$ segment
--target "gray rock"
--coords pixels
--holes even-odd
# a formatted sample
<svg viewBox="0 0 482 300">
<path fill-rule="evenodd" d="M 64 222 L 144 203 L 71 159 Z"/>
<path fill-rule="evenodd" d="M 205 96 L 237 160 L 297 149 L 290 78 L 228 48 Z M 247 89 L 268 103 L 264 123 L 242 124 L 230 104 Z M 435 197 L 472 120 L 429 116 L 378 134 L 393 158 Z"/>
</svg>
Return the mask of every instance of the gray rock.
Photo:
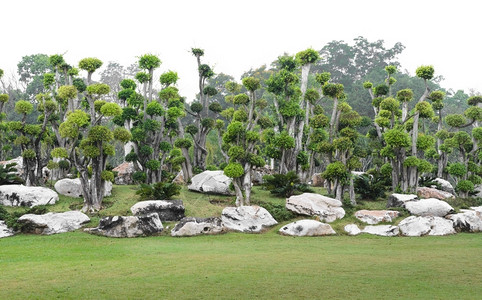
<svg viewBox="0 0 482 300">
<path fill-rule="evenodd" d="M 433 198 L 441 200 L 452 198 L 456 197 L 453 194 L 433 188 L 425 187 L 418 187 L 417 190 L 417 194 L 421 199 L 432 198 Z"/>
<path fill-rule="evenodd" d="M 418 199 L 418 195 L 408 194 L 399 194 L 395 193 L 391 195 L 390 195 L 387 202 L 387 208 L 394 207 L 405 207 L 405 202 L 415 201 Z"/>
<path fill-rule="evenodd" d="M 117 172 L 117 176 L 115 178 L 115 184 L 120 185 L 125 185 L 134 184 L 132 176 L 135 171 L 134 166 L 132 162 L 124 162 L 113 169 L 112 171 Z"/>
<path fill-rule="evenodd" d="M 22 215 L 18 220 L 18 222 L 26 225 L 24 232 L 39 234 L 48 235 L 73 231 L 79 229 L 84 224 L 89 222 L 91 218 L 79 211 L 67 211 L 69 212 L 57 213 L 49 213 L 41 215 L 31 214 Z"/>
<path fill-rule="evenodd" d="M 261 207 L 257 206 L 242 206 L 240 207 L 227 207 L 223 209 L 222 214 L 222 221 L 225 227 L 231 230 L 249 233 L 257 233 L 261 231 L 265 228 L 278 224 L 278 223 L 271 215 L 267 210 Z"/>
<path fill-rule="evenodd" d="M 80 178 L 71 179 L 67 178 L 59 180 L 55 183 L 54 188 L 58 193 L 66 196 L 78 198 L 82 198 L 82 188 Z M 111 196 L 112 187 L 112 183 L 106 180 L 104 187 L 104 196 Z"/>
<path fill-rule="evenodd" d="M 418 201 L 414 201 L 406 202 L 405 207 L 412 215 L 423 216 L 434 216 L 443 217 L 450 213 L 454 212 L 454 210 L 449 204 L 444 201 L 439 200 L 434 198 L 430 198 L 428 199 L 423 199 Z"/>
<path fill-rule="evenodd" d="M 142 201 L 135 204 L 131 207 L 131 212 L 135 215 L 143 215 L 151 213 L 158 213 L 159 217 L 161 221 L 177 221 L 182 219 L 185 215 L 185 208 L 181 200 L 152 200 L 148 201 Z"/>
<path fill-rule="evenodd" d="M 327 224 L 314 220 L 301 220 L 286 225 L 282 227 L 279 231 L 282 235 L 297 236 L 319 236 L 332 235 L 336 233 L 329 224 Z"/>
<path fill-rule="evenodd" d="M 163 226 L 157 213 L 151 213 L 151 214 L 139 216 L 120 216 L 106 217 L 101 219 L 97 228 L 84 229 L 89 233 L 111 237 L 121 238 L 157 235 L 161 233 L 163 229 Z"/>
<path fill-rule="evenodd" d="M 173 229 L 171 232 L 171 236 L 177 236 L 175 237 L 186 236 L 194 236 L 208 234 L 206 235 L 220 234 L 226 231 L 221 219 L 216 217 L 208 218 L 202 218 L 186 217 L 181 220 Z"/>
<path fill-rule="evenodd" d="M 353 236 L 356 235 L 360 234 L 362 232 L 358 227 L 356 224 L 349 224 L 344 227 L 345 232 L 349 233 L 348 234 Z"/>
<path fill-rule="evenodd" d="M 55 204 L 58 200 L 58 194 L 54 191 L 50 189 L 43 187 L 35 187 L 20 185 L 2 185 L 0 188 L 0 204 L 7 206 L 23 206 L 32 207 L 40 205 Z"/>
<path fill-rule="evenodd" d="M 323 177 L 322 178 L 321 173 L 316 173 L 312 175 L 311 182 L 312 182 L 311 185 L 315 187 L 321 187 L 323 186 L 325 181 Z"/>
<path fill-rule="evenodd" d="M 319 216 L 322 221 L 330 223 L 336 220 L 344 217 L 345 213 L 344 209 L 341 207 L 342 205 L 341 201 L 328 197 L 319 194 L 311 193 L 304 193 L 300 195 L 292 196 L 286 200 L 286 206 L 287 209 L 298 214 L 312 216 Z"/>
<path fill-rule="evenodd" d="M 398 226 L 386 225 L 377 225 L 373 226 L 369 225 L 364 228 L 361 232 L 380 236 L 385 236 L 390 237 L 397 236 L 399 233 L 399 228 Z"/>
<path fill-rule="evenodd" d="M 439 217 L 430 216 L 426 217 L 419 216 L 419 217 L 414 216 L 410 216 L 399 223 L 399 227 L 402 235 L 407 236 L 441 235 L 448 235 L 456 233 L 453 227 L 453 222 L 449 220 Z"/>
<path fill-rule="evenodd" d="M 373 225 L 377 224 L 381 222 L 392 222 L 394 218 L 398 217 L 399 216 L 399 212 L 397 211 L 383 210 L 361 210 L 354 213 L 355 217 L 361 221 L 368 224 Z"/>
<path fill-rule="evenodd" d="M 454 188 L 450 182 L 444 179 L 440 178 L 437 178 L 433 180 L 438 183 L 440 186 L 442 191 L 444 191 L 452 194 L 455 195 L 455 191 Z"/>
<path fill-rule="evenodd" d="M 16 170 L 15 175 L 19 176 L 17 177 L 22 177 L 23 173 L 23 160 L 22 156 L 19 156 L 15 158 L 7 161 L 0 161 L 0 164 L 5 165 L 13 163 L 16 163 L 15 168 Z"/>
<path fill-rule="evenodd" d="M 478 207 L 471 207 L 471 210 L 461 210 L 461 213 L 454 214 L 447 216 L 453 223 L 455 230 L 465 232 L 482 232 L 482 206 Z"/>
<path fill-rule="evenodd" d="M 224 171 L 205 171 L 199 174 L 198 174 L 191 178 L 191 183 L 188 187 L 189 191 L 190 190 L 207 193 L 220 194 L 227 195 L 231 195 L 232 193 L 229 188 L 232 181 L 232 179 L 224 175 Z"/>
<path fill-rule="evenodd" d="M 14 233 L 12 229 L 8 228 L 4 221 L 0 221 L 0 238 L 2 238 L 12 236 L 14 235 Z"/>
<path fill-rule="evenodd" d="M 186 183 L 184 179 L 183 173 L 182 169 L 176 176 L 173 180 L 172 183 L 181 184 L 179 185 L 184 185 Z"/>
</svg>

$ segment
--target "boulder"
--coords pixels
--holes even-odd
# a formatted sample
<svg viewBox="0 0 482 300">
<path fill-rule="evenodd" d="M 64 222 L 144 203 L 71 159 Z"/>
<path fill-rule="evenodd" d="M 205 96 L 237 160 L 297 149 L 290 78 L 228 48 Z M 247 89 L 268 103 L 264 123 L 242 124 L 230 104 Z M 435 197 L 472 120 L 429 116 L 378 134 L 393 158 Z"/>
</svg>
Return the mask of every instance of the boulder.
<svg viewBox="0 0 482 300">
<path fill-rule="evenodd" d="M 199 174 L 198 174 L 191 178 L 191 183 L 188 187 L 189 191 L 190 190 L 207 193 L 220 194 L 227 195 L 231 195 L 232 193 L 229 187 L 232 181 L 232 179 L 226 176 L 223 171 L 205 171 Z"/>
<path fill-rule="evenodd" d="M 185 208 L 181 200 L 151 200 L 149 201 L 144 201 L 138 202 L 131 207 L 131 212 L 135 215 L 143 215 L 153 213 L 157 213 L 161 221 L 177 221 L 182 219 L 185 215 Z"/>
<path fill-rule="evenodd" d="M 60 180 L 55 183 L 54 187 L 56 191 L 60 194 L 71 197 L 78 198 L 82 198 L 82 188 L 80 178 L 70 179 L 66 178 Z M 104 187 L 104 196 L 111 196 L 112 187 L 112 183 L 106 180 Z"/>
<path fill-rule="evenodd" d="M 18 177 L 22 177 L 23 173 L 23 160 L 22 156 L 19 156 L 15 158 L 10 160 L 4 161 L 0 161 L 1 166 L 2 165 L 5 165 L 13 163 L 16 163 L 15 168 L 18 171 L 15 173 Z"/>
<path fill-rule="evenodd" d="M 176 176 L 173 180 L 172 183 L 183 185 L 186 183 L 183 176 L 183 171 L 181 170 Z"/>
<path fill-rule="evenodd" d="M 453 227 L 453 222 L 449 220 L 439 217 L 430 216 L 426 217 L 418 216 L 420 217 L 411 216 L 401 221 L 398 226 L 403 236 L 409 236 L 440 235 L 448 235 L 456 233 Z"/>
<path fill-rule="evenodd" d="M 399 216 L 399 212 L 397 211 L 383 210 L 360 210 L 354 213 L 355 217 L 361 221 L 368 224 L 373 225 L 377 224 L 381 222 L 392 222 L 394 218 L 395 218 Z"/>
<path fill-rule="evenodd" d="M 482 206 L 479 207 L 473 207 L 469 210 L 463 210 L 459 213 L 447 216 L 453 223 L 455 230 L 459 231 L 468 232 L 482 232 Z"/>
<path fill-rule="evenodd" d="M 272 175 L 274 172 L 270 166 L 266 165 L 263 167 L 259 167 L 253 170 L 252 175 L 252 183 L 255 185 L 260 185 L 264 183 L 263 178 L 264 176 L 268 175 Z"/>
<path fill-rule="evenodd" d="M 257 233 L 261 231 L 265 228 L 278 224 L 278 223 L 271 215 L 267 210 L 262 207 L 256 206 L 242 206 L 240 207 L 227 207 L 223 209 L 222 214 L 222 221 L 225 227 L 231 230 L 249 233 Z"/>
<path fill-rule="evenodd" d="M 344 217 L 345 213 L 341 201 L 315 193 L 304 193 L 300 195 L 292 196 L 286 200 L 286 206 L 287 209 L 298 214 L 312 216 L 319 216 L 322 221 L 330 223 L 336 220 Z"/>
<path fill-rule="evenodd" d="M 20 185 L 2 185 L 0 188 L 0 204 L 7 206 L 23 206 L 32 207 L 40 205 L 54 204 L 59 200 L 58 194 L 54 191 L 48 188 L 42 187 L 35 187 Z"/>
<path fill-rule="evenodd" d="M 117 176 L 115 178 L 115 184 L 120 185 L 129 185 L 134 183 L 133 180 L 132 176 L 135 171 L 134 166 L 132 162 L 124 162 L 113 169 L 112 171 L 117 172 Z"/>
<path fill-rule="evenodd" d="M 393 193 L 395 194 L 390 195 L 387 202 L 387 208 L 394 207 L 405 207 L 405 203 L 410 201 L 414 201 L 418 199 L 418 195 L 408 194 L 401 194 Z"/>
<path fill-rule="evenodd" d="M 437 199 L 442 200 L 455 197 L 453 194 L 433 188 L 425 187 L 418 187 L 417 189 L 417 193 L 418 197 L 422 199 L 429 198 L 433 198 Z"/>
<path fill-rule="evenodd" d="M 357 235 L 361 233 L 361 231 L 356 224 L 349 224 L 344 227 L 345 232 L 346 232 L 350 235 L 355 236 L 353 235 Z"/>
<path fill-rule="evenodd" d="M 322 187 L 324 184 L 324 179 L 321 175 L 321 173 L 314 173 L 311 179 L 311 185 L 314 187 Z"/>
<path fill-rule="evenodd" d="M 388 225 L 377 225 L 373 226 L 369 225 L 364 228 L 361 232 L 380 236 L 385 236 L 390 237 L 397 236 L 399 233 L 399 228 L 398 226 Z"/>
<path fill-rule="evenodd" d="M 405 207 L 412 215 L 423 216 L 434 216 L 443 217 L 450 213 L 454 212 L 454 210 L 447 202 L 433 198 L 424 199 L 417 201 L 411 201 L 405 203 Z"/>
<path fill-rule="evenodd" d="M 173 229 L 171 232 L 171 236 L 177 236 L 175 237 L 186 236 L 190 236 L 203 235 L 205 234 L 210 235 L 224 233 L 226 229 L 224 227 L 221 219 L 217 217 L 206 218 L 202 218 L 186 217 L 181 220 Z"/>
<path fill-rule="evenodd" d="M 14 233 L 12 229 L 8 228 L 4 221 L 0 221 L 0 238 L 2 238 L 12 236 L 14 235 Z"/>
<path fill-rule="evenodd" d="M 25 224 L 23 232 L 48 235 L 73 231 L 79 229 L 84 224 L 90 222 L 90 218 L 86 215 L 79 211 L 69 211 L 61 213 L 53 213 L 51 212 L 43 215 L 29 214 L 22 215 L 18 220 L 19 223 Z"/>
<path fill-rule="evenodd" d="M 151 213 L 151 214 L 139 216 L 116 216 L 106 217 L 101 219 L 97 228 L 93 228 L 85 229 L 87 232 L 98 235 L 121 238 L 157 235 L 161 233 L 163 229 L 162 223 L 157 213 Z"/>
<path fill-rule="evenodd" d="M 444 179 L 440 178 L 437 178 L 433 180 L 438 183 L 440 186 L 440 188 L 441 190 L 452 194 L 455 195 L 455 191 L 454 188 L 450 182 Z"/>
<path fill-rule="evenodd" d="M 301 221 L 296 221 L 286 225 L 282 227 L 279 231 L 282 235 L 297 236 L 319 236 L 332 235 L 336 233 L 329 224 L 327 224 L 314 220 L 299 220 Z"/>
</svg>

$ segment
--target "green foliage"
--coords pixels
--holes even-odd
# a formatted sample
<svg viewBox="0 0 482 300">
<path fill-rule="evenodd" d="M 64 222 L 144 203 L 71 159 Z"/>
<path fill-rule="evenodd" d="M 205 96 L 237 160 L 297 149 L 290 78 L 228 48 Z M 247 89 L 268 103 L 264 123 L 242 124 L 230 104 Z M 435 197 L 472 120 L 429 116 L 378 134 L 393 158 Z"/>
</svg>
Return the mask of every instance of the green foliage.
<svg viewBox="0 0 482 300">
<path fill-rule="evenodd" d="M 206 86 L 203 90 L 203 94 L 206 95 L 211 96 L 209 97 L 215 96 L 218 92 L 216 88 L 211 86 Z"/>
<path fill-rule="evenodd" d="M 384 163 L 380 168 L 380 174 L 385 177 L 387 178 L 387 177 L 391 178 L 393 168 L 392 167 L 390 163 Z"/>
<path fill-rule="evenodd" d="M 264 201 L 259 201 L 258 205 L 264 208 L 270 213 L 273 218 L 279 222 L 282 222 L 291 220 L 296 217 L 296 214 L 295 214 L 289 210 L 288 210 L 284 204 L 280 204 Z"/>
<path fill-rule="evenodd" d="M 201 64 L 198 68 L 199 74 L 201 77 L 206 78 L 210 78 L 214 76 L 215 74 L 211 68 L 206 64 Z"/>
<path fill-rule="evenodd" d="M 246 111 L 241 109 L 240 110 L 236 110 L 233 115 L 233 119 L 234 121 L 245 122 L 248 120 L 248 115 Z"/>
<path fill-rule="evenodd" d="M 85 91 L 87 87 L 84 81 L 80 78 L 74 78 L 72 82 L 73 86 L 76 88 L 79 93 L 81 93 Z"/>
<path fill-rule="evenodd" d="M 329 124 L 329 119 L 326 115 L 322 114 L 319 114 L 314 116 L 310 119 L 310 123 L 309 124 L 314 128 L 320 128 L 327 127 Z"/>
<path fill-rule="evenodd" d="M 400 105 L 399 101 L 391 97 L 388 97 L 381 101 L 380 105 L 380 109 L 385 110 L 387 110 L 391 112 L 396 112 L 398 109 Z"/>
<path fill-rule="evenodd" d="M 464 115 L 468 118 L 470 119 L 479 121 L 482 120 L 482 108 L 476 106 L 472 106 L 465 110 Z"/>
<path fill-rule="evenodd" d="M 66 158 L 68 157 L 68 153 L 66 149 L 58 147 L 59 148 L 54 148 L 51 152 L 52 157 L 61 158 Z"/>
<path fill-rule="evenodd" d="M 1 103 L 5 103 L 8 102 L 9 98 L 9 95 L 7 94 L 0 94 L 0 101 Z"/>
<path fill-rule="evenodd" d="M 290 149 L 295 147 L 295 142 L 294 138 L 289 135 L 287 131 L 283 131 L 276 137 L 275 141 L 275 145 L 280 148 L 286 149 Z"/>
<path fill-rule="evenodd" d="M 243 147 L 239 146 L 231 146 L 228 151 L 228 155 L 232 160 L 241 159 L 245 156 L 245 151 Z"/>
<path fill-rule="evenodd" d="M 180 138 L 176 140 L 174 144 L 176 148 L 182 148 L 189 149 L 192 145 L 192 141 L 186 138 Z"/>
<path fill-rule="evenodd" d="M 34 159 L 36 157 L 36 153 L 35 151 L 30 149 L 27 149 L 23 151 L 21 155 L 22 155 L 23 158 L 28 159 Z"/>
<path fill-rule="evenodd" d="M 96 70 L 102 66 L 102 61 L 96 58 L 83 58 L 79 63 L 79 68 L 88 72 L 91 73 L 95 72 L 95 70 Z"/>
<path fill-rule="evenodd" d="M 389 145 L 393 147 L 406 147 L 410 146 L 410 138 L 408 134 L 401 128 L 394 128 L 389 130 L 383 135 L 385 142 Z"/>
<path fill-rule="evenodd" d="M 244 105 L 248 103 L 249 101 L 249 96 L 243 93 L 236 95 L 233 99 L 233 103 L 236 105 Z"/>
<path fill-rule="evenodd" d="M 43 84 L 45 89 L 49 89 L 51 85 L 55 83 L 55 74 L 51 73 L 45 73 L 43 77 Z"/>
<path fill-rule="evenodd" d="M 202 111 L 203 107 L 201 103 L 197 102 L 193 102 L 190 107 L 191 111 L 195 113 L 198 113 Z"/>
<path fill-rule="evenodd" d="M 101 107 L 100 111 L 102 115 L 109 117 L 113 117 L 122 115 L 123 111 L 121 107 L 116 103 L 106 103 Z"/>
<path fill-rule="evenodd" d="M 132 136 L 132 135 L 127 129 L 120 127 L 118 127 L 114 129 L 113 134 L 114 139 L 115 139 L 123 143 L 126 143 L 131 140 Z"/>
<path fill-rule="evenodd" d="M 107 181 L 114 182 L 114 173 L 110 171 L 106 170 L 103 170 L 101 174 L 101 178 L 102 180 Z"/>
<path fill-rule="evenodd" d="M 326 83 L 322 86 L 322 90 L 323 94 L 329 97 L 334 98 L 339 98 L 343 96 L 344 92 L 344 86 L 341 84 L 330 83 Z"/>
<path fill-rule="evenodd" d="M 160 169 L 161 165 L 159 160 L 157 160 L 153 159 L 155 160 L 150 160 L 146 162 L 146 168 L 150 169 L 151 170 L 156 171 Z"/>
<path fill-rule="evenodd" d="M 397 67 L 393 65 L 389 65 L 385 67 L 385 71 L 390 75 L 392 75 L 396 73 L 397 71 Z"/>
<path fill-rule="evenodd" d="M 316 62 L 320 57 L 318 52 L 311 48 L 310 48 L 303 51 L 301 51 L 296 54 L 296 58 L 297 62 L 301 65 L 311 64 Z"/>
<path fill-rule="evenodd" d="M 151 101 L 151 102 L 147 104 L 146 113 L 151 116 L 155 115 L 160 116 L 163 114 L 163 109 L 161 104 L 156 101 Z"/>
<path fill-rule="evenodd" d="M 451 163 L 447 168 L 448 173 L 451 175 L 458 177 L 463 177 L 467 172 L 466 166 L 464 164 L 460 163 L 456 162 L 458 163 Z"/>
<path fill-rule="evenodd" d="M 416 76 L 425 80 L 429 80 L 433 78 L 434 73 L 434 69 L 432 65 L 431 67 L 430 65 L 428 66 L 421 66 L 416 69 Z"/>
<path fill-rule="evenodd" d="M 322 73 L 317 73 L 315 76 L 315 80 L 322 86 L 330 80 L 331 76 L 332 75 L 328 72 L 324 72 Z"/>
<path fill-rule="evenodd" d="M 471 192 L 474 190 L 474 183 L 469 180 L 461 180 L 457 183 L 456 188 L 456 190 L 462 192 L 466 193 Z"/>
<path fill-rule="evenodd" d="M 110 86 L 106 84 L 100 83 L 96 83 L 88 86 L 87 87 L 87 92 L 90 94 L 101 95 L 105 95 L 109 93 L 110 91 Z"/>
<path fill-rule="evenodd" d="M 422 101 L 418 103 L 417 103 L 415 107 L 416 110 L 421 118 L 429 118 L 433 117 L 434 114 L 432 105 L 430 105 L 430 103 L 426 101 Z"/>
<path fill-rule="evenodd" d="M 244 174 L 244 170 L 241 164 L 236 162 L 230 162 L 224 169 L 224 174 L 229 177 L 233 178 L 237 178 L 242 176 Z"/>
<path fill-rule="evenodd" d="M 365 81 L 363 84 L 363 88 L 367 89 L 371 89 L 373 87 L 373 83 L 369 81 Z"/>
<path fill-rule="evenodd" d="M 264 187 L 272 194 L 278 197 L 287 198 L 293 195 L 300 194 L 306 192 L 313 192 L 308 186 L 308 185 L 301 182 L 298 176 L 294 171 L 291 171 L 286 174 L 281 174 L 267 175 L 263 177 L 264 183 Z"/>
<path fill-rule="evenodd" d="M 129 153 L 125 156 L 125 161 L 130 162 L 132 162 L 137 161 L 138 157 L 136 153 L 133 151 Z"/>
<path fill-rule="evenodd" d="M 473 106 L 475 106 L 479 104 L 480 103 L 482 103 L 482 96 L 478 95 L 474 96 L 473 96 L 467 99 L 467 101 L 468 105 Z"/>
<path fill-rule="evenodd" d="M 15 103 L 15 112 L 19 114 L 23 114 L 27 115 L 33 112 L 33 105 L 28 101 L 24 100 L 20 100 Z"/>
<path fill-rule="evenodd" d="M 141 200 L 167 200 L 172 199 L 172 196 L 179 195 L 181 190 L 181 186 L 174 183 L 159 182 L 151 185 L 141 184 L 140 189 L 135 193 L 140 196 Z"/>
<path fill-rule="evenodd" d="M 380 174 L 368 175 L 370 174 L 363 174 L 359 176 L 355 176 L 354 181 L 354 185 L 355 193 L 361 197 L 361 199 L 372 200 L 376 200 L 377 198 L 384 197 L 387 190 L 387 177 Z"/>
<path fill-rule="evenodd" d="M 161 61 L 157 56 L 150 54 L 146 54 L 139 57 L 139 58 L 138 64 L 141 69 L 151 70 L 159 67 L 162 62 Z"/>
<path fill-rule="evenodd" d="M 242 79 L 242 83 L 245 88 L 249 91 L 253 92 L 261 87 L 260 81 L 258 78 L 250 77 L 246 77 Z"/>
<path fill-rule="evenodd" d="M 97 125 L 98 126 L 94 126 L 89 130 L 88 135 L 88 139 L 89 139 L 93 142 L 99 142 L 103 141 L 108 142 L 112 140 L 113 138 L 113 134 L 111 130 L 105 126 Z"/>
<path fill-rule="evenodd" d="M 320 97 L 320 95 L 316 89 L 309 89 L 307 90 L 306 91 L 304 97 L 305 100 L 312 104 L 314 104 Z"/>
<path fill-rule="evenodd" d="M 137 183 L 141 183 L 146 181 L 147 177 L 146 173 L 141 171 L 137 171 L 133 173 L 132 177 L 134 182 Z"/>
<path fill-rule="evenodd" d="M 428 173 L 432 172 L 433 168 L 433 165 L 429 162 L 423 159 L 419 159 L 419 160 L 418 164 L 417 169 L 419 173 L 419 174 Z"/>
<path fill-rule="evenodd" d="M 134 80 L 130 79 L 124 79 L 120 82 L 120 86 L 124 89 L 126 89 L 135 90 L 136 86 L 137 86 Z"/>
<path fill-rule="evenodd" d="M 446 93 L 442 91 L 433 91 L 433 93 L 432 91 L 428 97 L 428 99 L 434 102 L 439 102 L 444 100 Z"/>
<path fill-rule="evenodd" d="M 57 90 L 57 98 L 64 100 L 75 99 L 73 98 L 77 97 L 77 89 L 75 86 L 71 85 L 62 85 L 64 86 L 60 86 Z"/>
<path fill-rule="evenodd" d="M 424 151 L 428 149 L 433 147 L 435 143 L 435 139 L 434 137 L 430 135 L 420 134 L 417 139 L 417 148 Z"/>
<path fill-rule="evenodd" d="M 329 180 L 336 180 L 345 181 L 348 177 L 349 173 L 346 167 L 343 163 L 339 161 L 337 161 L 330 163 L 326 168 L 326 170 L 322 173 L 322 177 Z"/>
<path fill-rule="evenodd" d="M 148 82 L 151 78 L 151 77 L 148 73 L 144 72 L 138 72 L 137 74 L 136 72 L 135 78 L 138 82 L 142 84 Z"/>
<path fill-rule="evenodd" d="M 373 88 L 373 92 L 376 98 L 377 97 L 384 96 L 388 94 L 389 90 L 389 88 L 388 86 L 384 84 L 381 84 Z"/>
<path fill-rule="evenodd" d="M 413 91 L 410 89 L 403 89 L 398 91 L 396 96 L 399 101 L 404 102 L 408 102 L 412 100 L 413 98 Z"/>
<path fill-rule="evenodd" d="M 0 187 L 1 185 L 14 184 L 18 184 L 22 182 L 22 180 L 16 175 L 17 171 L 16 167 L 15 169 L 16 163 L 10 163 L 5 165 L 1 164 L 0 165 Z M 1 218 L 2 211 L 0 210 L 0 220 L 5 220 Z M 0 208 L 1 209 L 1 205 Z"/>
<path fill-rule="evenodd" d="M 208 108 L 211 111 L 216 113 L 220 113 L 223 109 L 221 105 L 217 102 L 214 102 L 210 104 Z"/>
</svg>

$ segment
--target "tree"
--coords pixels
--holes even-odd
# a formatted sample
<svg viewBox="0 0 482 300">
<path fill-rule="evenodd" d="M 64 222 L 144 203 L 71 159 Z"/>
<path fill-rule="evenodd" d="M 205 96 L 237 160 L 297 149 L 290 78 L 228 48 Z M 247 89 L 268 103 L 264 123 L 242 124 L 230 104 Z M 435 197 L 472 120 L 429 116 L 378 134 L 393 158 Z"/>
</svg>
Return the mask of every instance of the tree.
<svg viewBox="0 0 482 300">
<path fill-rule="evenodd" d="M 35 95 L 42 92 L 43 88 L 43 75 L 46 73 L 54 72 L 50 64 L 49 56 L 45 54 L 33 54 L 35 55 L 23 56 L 21 61 L 17 64 L 17 68 L 19 76 L 20 76 L 19 81 L 24 84 L 24 90 L 26 94 L 26 98 L 30 100 L 34 99 Z"/>
</svg>

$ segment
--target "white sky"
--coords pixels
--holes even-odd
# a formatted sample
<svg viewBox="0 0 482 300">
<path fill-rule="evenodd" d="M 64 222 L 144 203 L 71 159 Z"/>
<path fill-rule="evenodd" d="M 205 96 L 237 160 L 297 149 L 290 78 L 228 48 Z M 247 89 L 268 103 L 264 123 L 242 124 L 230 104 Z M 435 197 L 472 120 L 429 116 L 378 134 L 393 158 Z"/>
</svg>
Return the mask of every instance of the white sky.
<svg viewBox="0 0 482 300">
<path fill-rule="evenodd" d="M 173 69 L 178 72 L 180 93 L 192 100 L 197 88 L 197 69 L 195 59 L 189 52 L 193 46 L 206 50 L 203 62 L 213 66 L 216 73 L 222 72 L 233 76 L 239 80 L 240 75 L 251 68 L 269 63 L 285 52 L 292 54 L 310 47 L 318 50 L 331 40 L 343 40 L 351 44 L 355 37 L 362 36 L 371 41 L 385 39 L 385 47 L 389 48 L 399 41 L 407 47 L 399 58 L 403 67 L 413 74 L 417 66 L 431 64 L 435 67 L 436 75 L 443 75 L 446 79 L 441 85 L 447 88 L 482 91 L 482 80 L 479 74 L 482 69 L 481 51 L 482 47 L 479 1 L 416 0 L 380 1 L 333 0 L 329 1 L 287 0 L 270 1 L 262 0 L 227 1 L 215 0 L 128 1 L 84 0 L 79 1 L 45 0 L 9 0 L 1 2 L 0 67 L 7 73 L 16 71 L 16 65 L 24 55 L 44 53 L 49 55 L 67 53 L 63 56 L 69 64 L 76 65 L 80 59 L 87 57 L 97 57 L 107 65 L 108 61 L 116 61 L 125 66 L 136 61 L 136 57 L 146 53 L 158 54 L 163 63 L 158 73 Z"/>
</svg>

